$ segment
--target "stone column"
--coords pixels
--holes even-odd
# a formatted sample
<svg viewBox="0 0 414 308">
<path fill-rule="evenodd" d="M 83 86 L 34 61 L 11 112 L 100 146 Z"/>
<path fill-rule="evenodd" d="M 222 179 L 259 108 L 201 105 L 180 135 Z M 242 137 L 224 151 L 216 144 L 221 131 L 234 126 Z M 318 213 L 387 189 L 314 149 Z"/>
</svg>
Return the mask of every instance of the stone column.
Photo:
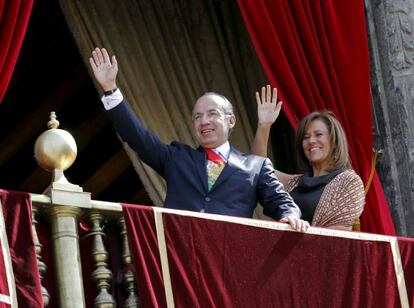
<svg viewBox="0 0 414 308">
<path fill-rule="evenodd" d="M 77 220 L 81 211 L 77 208 L 65 206 L 55 206 L 51 209 L 52 225 L 52 238 L 54 250 L 54 263 L 56 267 L 56 275 L 59 297 L 59 307 L 85 307 L 85 301 L 84 297 L 82 275 L 77 227 Z"/>
<path fill-rule="evenodd" d="M 398 234 L 402 236 L 414 236 L 414 224 L 410 223 L 414 220 L 414 31 L 414 5 L 413 0 L 365 0 L 367 19 L 367 28 L 370 44 L 372 93 L 373 99 L 373 108 L 374 146 L 384 151 L 377 164 L 377 169 L 385 192 Z"/>
<path fill-rule="evenodd" d="M 62 190 L 53 188 L 53 183 L 50 193 L 52 204 L 50 211 L 53 247 L 57 286 L 59 301 L 59 307 L 66 308 L 70 308 L 74 307 L 81 308 L 85 307 L 84 289 L 83 284 L 81 261 L 79 245 L 78 226 L 78 219 L 81 214 L 81 208 L 90 208 L 90 193 L 83 192 L 79 189 L 75 191 Z"/>
</svg>

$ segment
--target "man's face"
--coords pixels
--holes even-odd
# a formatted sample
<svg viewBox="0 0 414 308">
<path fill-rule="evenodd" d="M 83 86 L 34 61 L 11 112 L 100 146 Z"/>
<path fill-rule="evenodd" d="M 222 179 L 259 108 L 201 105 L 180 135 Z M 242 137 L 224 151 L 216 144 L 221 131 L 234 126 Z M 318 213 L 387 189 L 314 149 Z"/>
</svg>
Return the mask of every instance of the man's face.
<svg viewBox="0 0 414 308">
<path fill-rule="evenodd" d="M 208 94 L 199 98 L 196 102 L 194 106 L 192 118 L 193 118 L 194 133 L 198 142 L 202 147 L 209 148 L 215 148 L 223 144 L 228 140 L 229 130 L 230 128 L 234 127 L 236 120 L 234 115 L 225 115 L 224 113 L 223 106 L 224 102 L 222 97 L 214 94 Z"/>
</svg>

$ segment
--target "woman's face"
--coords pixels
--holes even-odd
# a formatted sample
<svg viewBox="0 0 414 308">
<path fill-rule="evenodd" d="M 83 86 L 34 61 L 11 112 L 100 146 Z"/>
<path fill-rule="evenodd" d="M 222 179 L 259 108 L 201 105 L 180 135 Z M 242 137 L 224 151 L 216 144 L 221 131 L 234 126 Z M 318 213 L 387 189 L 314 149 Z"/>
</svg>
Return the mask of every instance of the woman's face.
<svg viewBox="0 0 414 308">
<path fill-rule="evenodd" d="M 308 126 L 304 133 L 302 140 L 302 147 L 305 155 L 308 160 L 313 168 L 321 168 L 326 170 L 329 166 L 331 149 L 331 145 L 328 128 L 326 124 L 322 121 L 318 119 L 314 119 Z"/>
</svg>

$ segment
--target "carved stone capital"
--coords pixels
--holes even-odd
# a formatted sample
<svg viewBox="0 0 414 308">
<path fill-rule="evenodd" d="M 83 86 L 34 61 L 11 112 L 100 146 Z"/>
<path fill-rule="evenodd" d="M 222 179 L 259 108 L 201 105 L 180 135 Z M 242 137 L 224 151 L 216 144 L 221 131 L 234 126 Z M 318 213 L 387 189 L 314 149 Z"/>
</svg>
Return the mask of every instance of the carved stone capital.
<svg viewBox="0 0 414 308">
<path fill-rule="evenodd" d="M 387 29 L 390 58 L 393 68 L 397 71 L 405 70 L 411 68 L 414 62 L 413 15 L 412 17 L 411 7 L 407 1 L 395 0 L 385 0 L 385 10 Z"/>
</svg>

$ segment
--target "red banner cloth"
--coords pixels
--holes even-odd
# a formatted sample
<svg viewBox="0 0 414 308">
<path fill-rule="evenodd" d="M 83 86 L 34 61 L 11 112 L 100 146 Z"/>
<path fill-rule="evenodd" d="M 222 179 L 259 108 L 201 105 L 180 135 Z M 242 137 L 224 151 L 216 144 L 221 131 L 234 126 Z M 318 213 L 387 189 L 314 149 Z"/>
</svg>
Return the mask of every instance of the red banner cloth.
<svg viewBox="0 0 414 308">
<path fill-rule="evenodd" d="M 414 307 L 414 239 L 410 238 L 404 238 L 398 237 L 398 241 L 402 264 L 404 272 L 405 281 L 407 289 L 408 296 L 410 307 Z"/>
<path fill-rule="evenodd" d="M 312 230 L 323 230 L 327 235 L 301 233 L 271 229 L 279 223 L 235 218 L 234 222 L 211 220 L 204 217 L 224 217 L 217 215 L 190 214 L 201 217 L 191 217 L 185 212 L 166 210 L 170 213 L 162 213 L 162 219 L 169 270 L 175 307 L 333 307 L 401 307 L 393 255 L 390 242 L 376 239 L 371 235 L 371 240 L 359 239 L 370 234 L 335 231 L 318 228 Z M 149 207 L 123 204 L 123 208 L 137 277 L 139 295 L 143 307 L 167 307 L 158 237 L 161 229 L 157 229 L 153 210 Z M 412 274 L 411 252 L 414 247 L 410 241 L 399 239 L 404 252 L 404 267 Z M 412 277 L 408 281 L 410 302 L 413 302 Z M 347 235 L 351 234 L 354 238 L 328 235 L 335 232 Z M 247 221 L 258 226 L 246 225 L 240 221 Z M 392 238 L 377 235 L 382 238 Z"/>
<path fill-rule="evenodd" d="M 31 204 L 30 195 L 26 193 L 0 190 L 0 194 L 7 236 L 10 252 L 16 287 L 17 299 L 19 307 L 36 308 L 43 307 L 43 302 L 41 292 L 41 287 L 38 267 L 33 238 L 32 227 Z"/>
<path fill-rule="evenodd" d="M 20 50 L 25 34 L 27 26 L 31 13 L 34 0 L 20 0 L 6 1 L 2 1 L 0 1 L 0 102 L 1 102 L 9 84 Z"/>
<path fill-rule="evenodd" d="M 137 206 L 124 204 L 124 213 L 130 247 L 134 262 L 139 296 L 142 307 L 166 307 L 163 282 L 162 278 L 160 258 L 158 251 L 158 242 L 155 228 L 154 215 L 152 208 L 147 206 Z"/>
<path fill-rule="evenodd" d="M 283 109 L 292 126 L 296 128 L 300 119 L 312 111 L 327 109 L 333 111 L 344 127 L 348 139 L 350 154 L 354 168 L 366 184 L 371 170 L 372 150 L 373 145 L 369 58 L 365 19 L 364 0 L 338 1 L 314 0 L 299 1 L 293 0 L 237 0 L 252 41 L 265 73 L 271 85 L 278 88 L 281 99 L 288 103 L 283 105 Z M 361 221 L 362 231 L 392 235 L 396 235 L 393 223 L 379 179 L 375 173 L 371 187 L 367 195 L 367 203 Z"/>
<path fill-rule="evenodd" d="M 7 303 L 11 302 L 9 301 L 10 297 L 10 293 L 7 275 L 7 271 L 6 264 L 4 258 L 5 258 L 4 254 L 7 253 L 2 249 L 4 248 L 0 246 L 0 307 L 11 307 L 11 305 L 7 304 Z M 8 297 L 6 301 L 3 297 L 4 296 Z"/>
</svg>

